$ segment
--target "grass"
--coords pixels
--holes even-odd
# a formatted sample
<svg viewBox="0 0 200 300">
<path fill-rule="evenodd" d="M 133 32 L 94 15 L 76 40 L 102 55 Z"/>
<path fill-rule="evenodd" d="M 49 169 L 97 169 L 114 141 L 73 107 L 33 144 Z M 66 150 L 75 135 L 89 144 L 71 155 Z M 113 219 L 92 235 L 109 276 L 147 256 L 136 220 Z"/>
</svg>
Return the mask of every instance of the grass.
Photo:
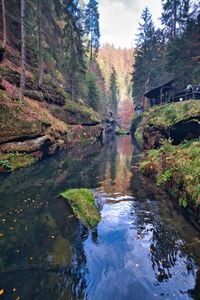
<svg viewBox="0 0 200 300">
<path fill-rule="evenodd" d="M 92 228 L 96 226 L 100 220 L 100 214 L 95 204 L 95 200 L 93 194 L 90 190 L 86 189 L 69 189 L 64 192 L 60 194 L 60 195 L 68 201 L 72 208 L 74 213 L 79 220 L 88 228 Z"/>
<path fill-rule="evenodd" d="M 155 179 L 158 185 L 165 188 L 167 190 L 177 199 L 180 205 L 184 207 L 188 206 L 193 207 L 200 207 L 200 141 L 195 141 L 187 141 L 177 146 L 173 146 L 169 141 L 165 141 L 160 149 L 156 150 L 150 150 L 146 156 L 144 156 L 143 160 L 140 165 L 140 167 L 144 174 Z"/>
</svg>

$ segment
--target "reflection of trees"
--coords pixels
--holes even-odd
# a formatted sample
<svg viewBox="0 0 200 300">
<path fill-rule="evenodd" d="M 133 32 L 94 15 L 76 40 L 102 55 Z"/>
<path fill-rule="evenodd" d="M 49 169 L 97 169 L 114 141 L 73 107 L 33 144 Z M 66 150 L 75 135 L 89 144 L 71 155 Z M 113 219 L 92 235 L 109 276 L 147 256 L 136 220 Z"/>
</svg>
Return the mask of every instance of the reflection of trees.
<svg viewBox="0 0 200 300">
<path fill-rule="evenodd" d="M 179 264 L 180 260 L 183 264 L 184 275 L 182 274 L 179 276 L 187 276 L 192 273 L 195 277 L 195 269 L 194 260 L 191 258 L 189 249 L 185 247 L 184 236 L 187 232 L 183 233 L 183 240 L 181 240 L 180 235 L 181 231 L 184 231 L 183 224 L 178 220 L 172 217 L 172 211 L 166 207 L 168 201 L 170 201 L 168 198 L 160 200 L 165 196 L 159 192 L 157 187 L 153 187 L 151 183 L 139 174 L 136 171 L 131 180 L 131 185 L 136 201 L 133 203 L 132 208 L 133 223 L 136 228 L 138 237 L 142 239 L 146 236 L 151 238 L 149 253 L 150 260 L 154 271 L 156 280 L 159 282 L 167 281 L 174 277 L 174 268 Z M 171 220 L 170 222 L 164 220 Z"/>
<path fill-rule="evenodd" d="M 106 192 L 111 194 L 117 192 L 124 194 L 128 193 L 129 189 L 129 184 L 131 176 L 130 167 L 131 160 L 133 149 L 131 142 L 129 137 L 121 137 L 120 140 L 117 138 L 109 140 L 107 142 L 104 152 L 101 153 L 102 157 L 102 162 L 103 160 L 105 165 L 104 172 L 105 176 L 101 183 L 101 188 Z"/>
<path fill-rule="evenodd" d="M 0 211 L 4 213 L 0 216 L 1 229 L 0 248 L 0 265 L 1 271 L 0 280 L 2 288 L 7 292 L 6 297 L 12 297 L 12 288 L 17 287 L 20 296 L 24 299 L 43 299 L 44 294 L 47 299 L 60 299 L 62 294 L 68 299 L 75 298 L 83 298 L 85 283 L 84 278 L 86 259 L 83 247 L 83 241 L 88 237 L 88 232 L 73 216 L 70 206 L 64 201 L 56 197 L 58 193 L 69 187 L 97 187 L 97 178 L 99 175 L 98 167 L 99 163 L 99 152 L 101 148 L 99 144 L 94 144 L 79 148 L 75 148 L 69 153 L 63 153 L 54 157 L 48 158 L 40 163 L 32 166 L 26 169 L 20 170 L 10 176 L 4 178 L 3 183 L 0 188 L 0 198 L 5 201 L 0 202 Z M 26 285 L 22 284 L 26 281 Z"/>
<path fill-rule="evenodd" d="M 150 246 L 150 256 L 152 264 L 152 267 L 155 272 L 156 279 L 161 282 L 165 280 L 167 280 L 172 277 L 172 273 L 169 271 L 177 264 L 178 256 L 180 255 L 181 247 L 180 243 L 177 238 L 177 237 L 171 228 L 165 224 L 159 224 L 158 222 L 154 228 L 152 235 L 151 245 Z"/>
</svg>

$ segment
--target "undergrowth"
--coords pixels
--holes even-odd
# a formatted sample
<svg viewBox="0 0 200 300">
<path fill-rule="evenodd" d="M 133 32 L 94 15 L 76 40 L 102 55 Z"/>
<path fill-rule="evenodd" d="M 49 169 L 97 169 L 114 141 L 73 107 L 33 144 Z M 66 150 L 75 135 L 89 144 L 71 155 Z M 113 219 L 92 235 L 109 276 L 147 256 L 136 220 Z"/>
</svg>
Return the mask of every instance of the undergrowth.
<svg viewBox="0 0 200 300">
<path fill-rule="evenodd" d="M 187 141 L 177 146 L 173 146 L 169 141 L 165 141 L 160 149 L 156 150 L 150 150 L 143 159 L 140 165 L 141 170 L 148 176 L 153 177 L 156 181 L 158 186 L 161 186 L 165 188 L 178 200 L 180 205 L 184 207 L 189 206 L 197 207 L 200 206 L 200 141 Z"/>
</svg>

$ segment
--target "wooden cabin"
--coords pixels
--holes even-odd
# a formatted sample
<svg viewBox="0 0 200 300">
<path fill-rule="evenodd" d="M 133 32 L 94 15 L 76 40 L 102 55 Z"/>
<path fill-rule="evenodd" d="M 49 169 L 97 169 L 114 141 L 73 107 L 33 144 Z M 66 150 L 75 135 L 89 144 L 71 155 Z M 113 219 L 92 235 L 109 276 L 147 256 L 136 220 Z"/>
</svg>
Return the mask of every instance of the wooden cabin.
<svg viewBox="0 0 200 300">
<path fill-rule="evenodd" d="M 144 94 L 144 97 L 149 99 L 150 105 L 150 106 L 157 105 L 168 102 L 171 102 L 171 98 L 172 100 L 174 96 L 174 88 L 173 86 L 174 80 L 172 80 L 151 90 Z"/>
</svg>

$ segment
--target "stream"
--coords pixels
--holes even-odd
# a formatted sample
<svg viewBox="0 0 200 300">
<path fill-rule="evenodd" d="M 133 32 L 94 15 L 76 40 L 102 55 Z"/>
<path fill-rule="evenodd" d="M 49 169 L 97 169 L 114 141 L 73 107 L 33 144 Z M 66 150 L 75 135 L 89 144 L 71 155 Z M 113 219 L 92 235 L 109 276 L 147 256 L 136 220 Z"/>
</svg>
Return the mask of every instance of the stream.
<svg viewBox="0 0 200 300">
<path fill-rule="evenodd" d="M 0 177 L 0 290 L 4 290 L 1 299 L 40 300 L 88 299 L 95 300 L 143 300 L 200 299 L 200 234 L 192 225 L 190 221 L 165 193 L 156 187 L 154 183 L 141 175 L 135 166 L 138 160 L 139 151 L 129 136 L 107 138 L 103 146 L 98 143 L 90 145 L 77 146 L 71 150 L 46 159 L 30 167 Z M 96 229 L 88 230 L 75 218 L 69 204 L 58 195 L 68 188 L 79 188 L 82 187 L 92 189 L 101 212 L 101 220 Z"/>
</svg>

